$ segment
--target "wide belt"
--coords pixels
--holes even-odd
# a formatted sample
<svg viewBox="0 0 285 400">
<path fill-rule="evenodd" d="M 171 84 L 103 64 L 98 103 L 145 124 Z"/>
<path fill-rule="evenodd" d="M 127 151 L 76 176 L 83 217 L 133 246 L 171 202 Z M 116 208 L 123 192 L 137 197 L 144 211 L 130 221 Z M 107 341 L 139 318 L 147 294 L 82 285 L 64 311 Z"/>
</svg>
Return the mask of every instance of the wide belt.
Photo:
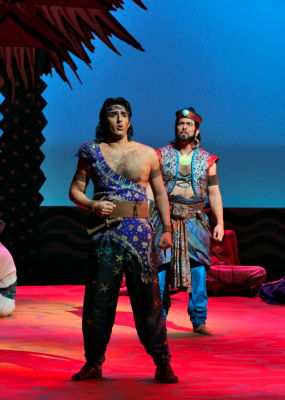
<svg viewBox="0 0 285 400">
<path fill-rule="evenodd" d="M 203 214 L 204 206 L 204 202 L 192 204 L 185 204 L 173 202 L 170 202 L 170 206 L 171 216 L 174 219 L 181 219 L 192 218 Z"/>
<path fill-rule="evenodd" d="M 121 222 L 125 218 L 148 218 L 150 214 L 149 211 L 149 205 L 147 200 L 142 201 L 110 201 L 116 205 L 111 214 L 105 219 L 98 217 L 94 227 L 86 229 L 88 234 L 89 235 L 93 234 L 100 230 L 104 228 L 108 228 Z"/>
<path fill-rule="evenodd" d="M 149 209 L 147 200 L 143 200 L 145 201 L 110 201 L 116 205 L 115 209 L 114 207 L 112 214 L 107 218 L 116 218 L 120 217 L 127 218 L 145 218 L 149 217 Z"/>
</svg>

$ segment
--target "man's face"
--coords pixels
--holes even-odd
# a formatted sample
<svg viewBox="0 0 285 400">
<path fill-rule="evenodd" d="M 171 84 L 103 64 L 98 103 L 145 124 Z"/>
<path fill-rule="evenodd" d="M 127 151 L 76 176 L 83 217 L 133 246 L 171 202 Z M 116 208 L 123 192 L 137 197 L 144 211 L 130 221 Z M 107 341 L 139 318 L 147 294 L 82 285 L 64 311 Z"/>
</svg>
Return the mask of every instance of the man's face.
<svg viewBox="0 0 285 400">
<path fill-rule="evenodd" d="M 187 118 L 182 118 L 178 120 L 176 128 L 176 136 L 179 141 L 190 142 L 192 142 L 199 133 L 199 129 L 196 129 L 195 122 L 194 120 Z"/>
<path fill-rule="evenodd" d="M 130 126 L 130 122 L 128 113 L 124 106 L 118 105 L 114 105 L 110 106 L 107 112 L 107 126 L 109 134 L 113 137 L 123 137 L 127 135 L 128 129 Z"/>
</svg>

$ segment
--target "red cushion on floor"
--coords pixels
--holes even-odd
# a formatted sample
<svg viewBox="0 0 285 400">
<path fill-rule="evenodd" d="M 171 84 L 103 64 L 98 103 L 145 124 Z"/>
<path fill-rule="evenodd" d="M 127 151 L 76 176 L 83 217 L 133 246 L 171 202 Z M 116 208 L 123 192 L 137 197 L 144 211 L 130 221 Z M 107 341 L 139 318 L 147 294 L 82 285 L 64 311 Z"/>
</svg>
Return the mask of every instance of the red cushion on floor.
<svg viewBox="0 0 285 400">
<path fill-rule="evenodd" d="M 260 266 L 251 266 L 229 265 L 212 265 L 207 273 L 207 289 L 209 294 L 218 295 L 224 294 L 229 295 L 247 295 L 252 296 L 256 295 L 262 284 L 266 278 L 266 272 L 264 268 Z"/>
</svg>

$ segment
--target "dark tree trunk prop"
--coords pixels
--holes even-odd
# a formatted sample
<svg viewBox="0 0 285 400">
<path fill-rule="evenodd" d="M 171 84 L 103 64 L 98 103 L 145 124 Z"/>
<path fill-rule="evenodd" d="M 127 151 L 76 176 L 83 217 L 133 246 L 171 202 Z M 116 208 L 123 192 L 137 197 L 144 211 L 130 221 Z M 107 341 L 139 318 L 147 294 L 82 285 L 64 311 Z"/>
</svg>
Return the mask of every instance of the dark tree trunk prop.
<svg viewBox="0 0 285 400">
<path fill-rule="evenodd" d="M 0 111 L 3 117 L 0 123 L 2 134 L 0 144 L 1 151 L 0 156 L 1 168 L 0 179 L 1 183 L 0 206 L 0 216 L 8 224 L 3 236 L 3 241 L 12 253 L 18 268 L 18 279 L 23 285 L 31 282 L 32 271 L 35 271 L 35 266 L 39 259 L 37 242 L 39 237 L 38 230 L 39 207 L 43 199 L 39 191 L 45 180 L 44 175 L 40 167 L 45 157 L 40 149 L 45 140 L 41 133 L 47 122 L 42 111 L 47 104 L 41 95 L 47 85 L 37 76 L 34 86 L 34 91 L 26 91 L 20 81 L 16 79 L 15 84 L 14 101 L 11 103 L 11 84 L 5 84 L 0 87 L 0 91 L 5 98 L 0 107 Z M 33 277 L 34 283 L 40 283 L 39 277 Z"/>
</svg>

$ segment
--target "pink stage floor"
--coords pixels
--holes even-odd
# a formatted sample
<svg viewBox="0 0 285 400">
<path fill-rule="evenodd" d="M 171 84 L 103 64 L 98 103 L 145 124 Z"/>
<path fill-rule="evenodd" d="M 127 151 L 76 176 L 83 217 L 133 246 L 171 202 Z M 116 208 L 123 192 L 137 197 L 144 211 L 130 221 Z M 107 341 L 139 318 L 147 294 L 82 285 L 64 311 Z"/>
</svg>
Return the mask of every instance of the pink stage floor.
<svg viewBox="0 0 285 400">
<path fill-rule="evenodd" d="M 0 400 L 17 399 L 41 400 L 58 399 L 100 400 L 107 399 L 187 399 L 204 400 L 213 399 L 272 400 L 285 398 L 285 306 L 268 305 L 258 298 L 234 297 L 210 297 L 209 302 L 209 317 L 208 324 L 214 334 L 210 337 L 203 337 L 193 334 L 186 313 L 187 294 L 181 293 L 172 296 L 173 304 L 167 324 L 170 348 L 173 356 L 172 365 L 180 380 L 178 384 L 172 385 L 158 383 L 153 380 L 154 368 L 152 361 L 139 342 L 134 326 L 129 300 L 127 296 L 120 296 L 116 320 L 103 369 L 104 379 L 99 381 L 72 382 L 69 377 L 83 365 L 83 351 L 81 329 L 81 311 L 83 292 L 83 286 L 45 286 L 41 287 L 18 287 L 16 312 L 10 317 L 0 319 L 1 333 L 0 364 Z"/>
</svg>

